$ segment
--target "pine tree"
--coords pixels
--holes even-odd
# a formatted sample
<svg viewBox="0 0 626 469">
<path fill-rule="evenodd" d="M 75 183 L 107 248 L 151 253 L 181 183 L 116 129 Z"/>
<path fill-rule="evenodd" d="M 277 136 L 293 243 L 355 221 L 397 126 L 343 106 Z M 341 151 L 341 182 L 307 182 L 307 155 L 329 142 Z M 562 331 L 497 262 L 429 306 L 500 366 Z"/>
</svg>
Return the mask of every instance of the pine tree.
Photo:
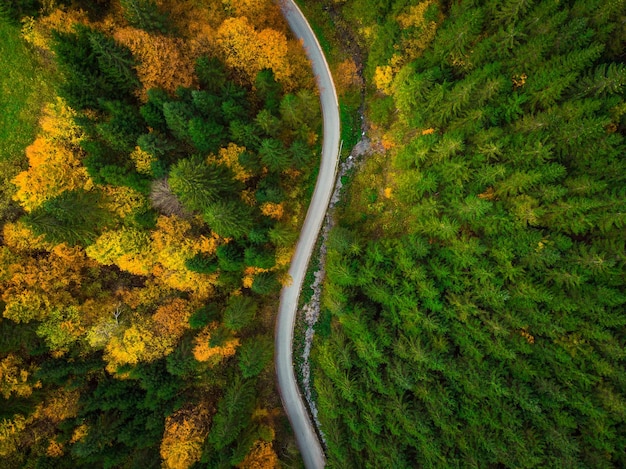
<svg viewBox="0 0 626 469">
<path fill-rule="evenodd" d="M 203 217 L 212 230 L 223 237 L 231 237 L 240 238 L 249 232 L 253 225 L 252 212 L 250 207 L 237 200 L 220 200 L 204 206 Z"/>
<path fill-rule="evenodd" d="M 234 331 L 239 331 L 250 325 L 254 318 L 257 310 L 257 305 L 254 299 L 250 297 L 241 295 L 234 295 L 229 298 L 227 305 L 224 311 L 224 325 L 228 328 Z"/>
<path fill-rule="evenodd" d="M 210 205 L 218 202 L 223 195 L 231 191 L 234 186 L 230 173 L 225 166 L 206 163 L 199 158 L 181 159 L 172 167 L 168 180 L 169 185 L 173 193 L 177 195 L 184 206 L 191 211 L 204 212 Z M 219 212 L 215 211 L 216 217 Z"/>
<path fill-rule="evenodd" d="M 271 338 L 264 336 L 255 336 L 243 342 L 238 352 L 239 362 L 239 367 L 244 378 L 251 378 L 260 374 L 271 360 L 273 353 L 273 346 Z"/>
<path fill-rule="evenodd" d="M 88 192 L 80 190 L 64 192 L 60 195 L 46 202 L 38 208 L 23 217 L 24 223 L 32 229 L 34 233 L 45 236 L 49 241 L 57 243 L 66 242 L 73 245 L 78 244 L 87 245 L 94 241 L 98 235 L 99 231 L 111 223 L 113 217 L 101 205 L 101 196 L 96 192 Z"/>
</svg>

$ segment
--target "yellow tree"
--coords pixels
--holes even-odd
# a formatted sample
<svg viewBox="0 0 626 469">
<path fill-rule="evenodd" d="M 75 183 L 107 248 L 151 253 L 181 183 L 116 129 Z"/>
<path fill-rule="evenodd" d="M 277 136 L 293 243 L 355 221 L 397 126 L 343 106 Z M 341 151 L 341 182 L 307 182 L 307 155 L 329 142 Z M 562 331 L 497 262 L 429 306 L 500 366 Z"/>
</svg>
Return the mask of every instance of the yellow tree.
<svg viewBox="0 0 626 469">
<path fill-rule="evenodd" d="M 245 182 L 253 176 L 252 172 L 244 168 L 239 162 L 239 156 L 246 151 L 245 147 L 237 145 L 233 143 L 229 143 L 228 146 L 219 150 L 218 156 L 211 155 L 206 159 L 210 163 L 216 163 L 225 165 L 233 171 L 235 179 L 242 182 Z"/>
<path fill-rule="evenodd" d="M 96 266 L 85 255 L 81 248 L 67 246 L 63 244 L 54 247 L 51 252 L 33 257 L 25 255 L 17 255 L 7 258 L 7 248 L 3 249 L 2 259 L 8 262 L 2 266 L 4 274 L 1 279 L 3 288 L 2 299 L 6 304 L 3 315 L 17 322 L 27 322 L 34 319 L 44 320 L 54 308 L 62 308 L 77 305 L 80 289 L 83 279 L 83 269 Z"/>
<path fill-rule="evenodd" d="M 288 82 L 292 74 L 291 66 L 288 59 L 289 49 L 287 39 L 284 33 L 270 28 L 266 28 L 260 31 L 256 30 L 247 17 L 241 17 L 229 18 L 224 21 L 217 30 L 216 39 L 226 65 L 240 72 L 242 79 L 252 82 L 260 70 L 268 68 L 273 71 L 277 81 L 282 82 Z"/>
<path fill-rule="evenodd" d="M 143 99 L 147 99 L 147 90 L 154 88 L 161 88 L 173 94 L 179 86 L 190 87 L 194 81 L 194 65 L 193 58 L 189 52 L 185 43 L 182 39 L 155 34 L 131 27 L 117 29 L 114 33 L 115 40 L 129 48 L 138 62 L 136 68 L 138 77 L 143 86 L 139 96 Z"/>
<path fill-rule="evenodd" d="M 29 382 L 29 378 L 32 373 L 32 367 L 27 367 L 21 358 L 11 353 L 0 361 L 0 392 L 6 400 L 13 395 L 20 397 L 29 397 L 32 393 L 33 383 Z M 35 387 L 38 386 L 36 382 Z"/>
<path fill-rule="evenodd" d="M 155 327 L 155 333 L 160 336 L 169 338 L 177 342 L 183 334 L 189 327 L 188 321 L 195 308 L 193 304 L 186 300 L 179 298 L 175 298 L 158 307 L 152 317 Z"/>
<path fill-rule="evenodd" d="M 155 256 L 151 248 L 151 242 L 149 234 L 141 230 L 133 228 L 120 228 L 122 229 L 106 231 L 91 245 L 86 248 L 87 255 L 101 264 L 108 265 L 116 265 L 121 269 L 137 275 L 150 275 L 156 261 Z"/>
<path fill-rule="evenodd" d="M 170 469 L 186 469 L 198 462 L 202 453 L 203 443 L 208 433 L 211 413 L 206 402 L 195 405 L 188 404 L 170 416 L 166 418 L 164 435 L 161 442 L 160 453 L 163 460 L 163 467 Z"/>
<path fill-rule="evenodd" d="M 205 237 L 196 238 L 190 234 L 192 223 L 175 216 L 161 216 L 157 221 L 156 229 L 152 234 L 152 249 L 155 254 L 158 263 L 153 270 L 153 274 L 157 277 L 159 281 L 170 287 L 183 291 L 194 293 L 198 298 L 205 299 L 211 296 L 217 279 L 217 274 L 207 275 L 189 271 L 185 266 L 185 261 L 202 252 L 211 255 L 218 244 Z"/>
<path fill-rule="evenodd" d="M 17 191 L 14 197 L 27 211 L 31 211 L 45 201 L 58 195 L 67 190 L 80 189 L 90 190 L 93 184 L 80 160 L 81 153 L 54 140 L 44 137 L 38 137 L 26 150 L 26 154 L 29 164 L 29 169 L 20 173 L 12 180 L 17 187 Z"/>
<path fill-rule="evenodd" d="M 132 365 L 142 362 L 150 362 L 163 357 L 167 355 L 173 351 L 174 341 L 169 337 L 164 337 L 155 333 L 155 326 L 151 318 L 145 318 L 137 315 L 133 320 L 132 324 L 122 332 L 113 335 L 105 347 L 104 359 L 107 363 L 106 369 L 110 372 L 115 373 L 119 366 L 128 364 Z"/>
<path fill-rule="evenodd" d="M 278 458 L 273 448 L 272 443 L 261 440 L 256 440 L 252 449 L 245 458 L 238 466 L 241 469 L 273 469 L 279 467 Z"/>
<path fill-rule="evenodd" d="M 203 329 L 196 337 L 193 352 L 195 359 L 201 362 L 209 362 L 210 365 L 215 365 L 224 359 L 235 354 L 236 350 L 240 344 L 239 338 L 230 337 L 226 338 L 221 345 L 215 346 L 210 346 L 210 341 L 213 334 L 217 333 L 219 324 L 217 322 L 213 322 Z"/>
<path fill-rule="evenodd" d="M 247 17 L 254 25 L 257 29 L 261 29 L 269 27 L 281 30 L 279 31 L 287 33 L 287 27 L 280 10 L 278 3 L 271 0 L 226 0 L 224 3 L 233 10 L 236 16 Z"/>
</svg>

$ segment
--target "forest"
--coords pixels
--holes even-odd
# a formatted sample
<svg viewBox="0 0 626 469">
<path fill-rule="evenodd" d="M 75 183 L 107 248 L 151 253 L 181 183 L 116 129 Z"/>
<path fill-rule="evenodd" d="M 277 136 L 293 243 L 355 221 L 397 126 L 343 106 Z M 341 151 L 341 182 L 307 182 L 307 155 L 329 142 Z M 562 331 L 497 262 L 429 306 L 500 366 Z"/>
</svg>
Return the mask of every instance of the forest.
<svg viewBox="0 0 626 469">
<path fill-rule="evenodd" d="M 617 468 L 626 466 L 626 113 L 626 2 L 596 0 L 341 0 L 322 2 L 336 24 L 353 28 L 363 53 L 369 135 L 381 150 L 369 157 L 349 179 L 329 242 L 322 315 L 314 341 L 314 383 L 321 427 L 327 446 L 328 468 L 497 467 L 524 468 Z"/>
<path fill-rule="evenodd" d="M 77 468 L 299 467 L 298 454 L 273 381 L 273 327 L 280 286 L 289 282 L 288 265 L 315 179 L 320 129 L 319 105 L 310 68 L 300 43 L 292 38 L 278 6 L 270 0 L 49 0 L 9 0 L 0 7 L 1 28 L 26 50 L 15 63 L 37 63 L 39 73 L 48 75 L 53 88 L 42 109 L 16 101 L 34 121 L 33 138 L 19 149 L 18 136 L 1 134 L 2 144 L 13 149 L 2 154 L 3 175 L 0 210 L 0 395 L 0 465 L 4 468 Z M 10 89 L 13 76 L 0 74 L 2 89 Z"/>
</svg>

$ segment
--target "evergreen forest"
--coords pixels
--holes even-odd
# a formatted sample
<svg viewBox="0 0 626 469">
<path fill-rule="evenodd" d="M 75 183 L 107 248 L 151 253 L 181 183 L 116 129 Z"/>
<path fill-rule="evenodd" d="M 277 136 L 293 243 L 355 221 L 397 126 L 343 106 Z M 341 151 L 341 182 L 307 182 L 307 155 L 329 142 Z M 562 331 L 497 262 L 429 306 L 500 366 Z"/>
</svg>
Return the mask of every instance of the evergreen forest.
<svg viewBox="0 0 626 469">
<path fill-rule="evenodd" d="M 300 43 L 292 38 L 277 5 L 269 0 L 87 0 L 65 1 L 9 0 L 0 7 L 0 21 L 12 40 L 25 45 L 55 86 L 42 110 L 35 106 L 26 111 L 38 124 L 33 138 L 18 152 L 2 153 L 0 280 L 0 466 L 4 468 L 249 468 L 300 467 L 296 448 L 274 384 L 272 331 L 280 286 L 289 281 L 288 265 L 315 179 L 319 141 L 319 104 L 308 62 Z M 2 89 L 11 89 L 11 74 L 1 74 Z M 2 133 L 3 144 L 18 142 Z"/>
<path fill-rule="evenodd" d="M 622 0 L 342 0 L 322 3 L 338 27 L 351 27 L 363 52 L 363 74 L 367 83 L 366 114 L 375 151 L 349 179 L 329 241 L 321 318 L 314 341 L 314 381 L 319 417 L 327 448 L 328 468 L 626 468 L 626 3 Z"/>
</svg>

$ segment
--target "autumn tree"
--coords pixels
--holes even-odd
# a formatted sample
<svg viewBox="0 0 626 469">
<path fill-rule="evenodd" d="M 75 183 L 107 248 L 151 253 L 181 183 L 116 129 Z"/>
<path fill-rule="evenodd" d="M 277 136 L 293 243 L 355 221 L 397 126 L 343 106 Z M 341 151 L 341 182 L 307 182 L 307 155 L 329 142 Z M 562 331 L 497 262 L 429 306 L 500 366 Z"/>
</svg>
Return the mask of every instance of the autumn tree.
<svg viewBox="0 0 626 469">
<path fill-rule="evenodd" d="M 202 445 L 208 433 L 211 415 L 205 402 L 198 405 L 187 405 L 166 418 L 164 435 L 161 442 L 160 451 L 164 466 L 170 469 L 185 469 L 190 467 L 200 460 L 202 452 Z"/>
<path fill-rule="evenodd" d="M 0 392 L 6 400 L 12 395 L 21 397 L 26 397 L 31 396 L 34 383 L 29 378 L 32 374 L 32 370 L 28 371 L 30 367 L 26 366 L 21 358 L 13 354 L 9 354 L 0 361 Z"/>
<path fill-rule="evenodd" d="M 194 77 L 194 65 L 182 40 L 129 27 L 117 29 L 114 34 L 115 41 L 124 45 L 130 49 L 138 63 L 136 67 L 138 77 L 143 87 L 139 96 L 145 101 L 149 89 L 160 88 L 173 94 L 179 86 L 189 87 L 193 83 Z"/>
<path fill-rule="evenodd" d="M 279 467 L 279 461 L 271 442 L 259 440 L 254 443 L 253 448 L 243 461 L 236 467 L 243 469 L 267 469 Z"/>
<path fill-rule="evenodd" d="M 17 191 L 14 197 L 27 211 L 31 211 L 50 198 L 55 197 L 68 190 L 89 189 L 92 185 L 85 168 L 81 166 L 80 153 L 71 148 L 48 139 L 44 137 L 40 137 L 25 150 L 29 163 L 29 170 L 19 173 L 12 182 L 17 186 Z"/>
<path fill-rule="evenodd" d="M 215 340 L 218 334 L 222 334 L 223 330 L 220 331 L 218 322 L 213 322 L 206 327 L 197 335 L 193 352 L 194 357 L 201 362 L 208 362 L 214 365 L 235 354 L 236 350 L 240 344 L 240 340 L 231 335 L 219 338 L 220 345 L 211 345 L 211 339 Z"/>
</svg>

